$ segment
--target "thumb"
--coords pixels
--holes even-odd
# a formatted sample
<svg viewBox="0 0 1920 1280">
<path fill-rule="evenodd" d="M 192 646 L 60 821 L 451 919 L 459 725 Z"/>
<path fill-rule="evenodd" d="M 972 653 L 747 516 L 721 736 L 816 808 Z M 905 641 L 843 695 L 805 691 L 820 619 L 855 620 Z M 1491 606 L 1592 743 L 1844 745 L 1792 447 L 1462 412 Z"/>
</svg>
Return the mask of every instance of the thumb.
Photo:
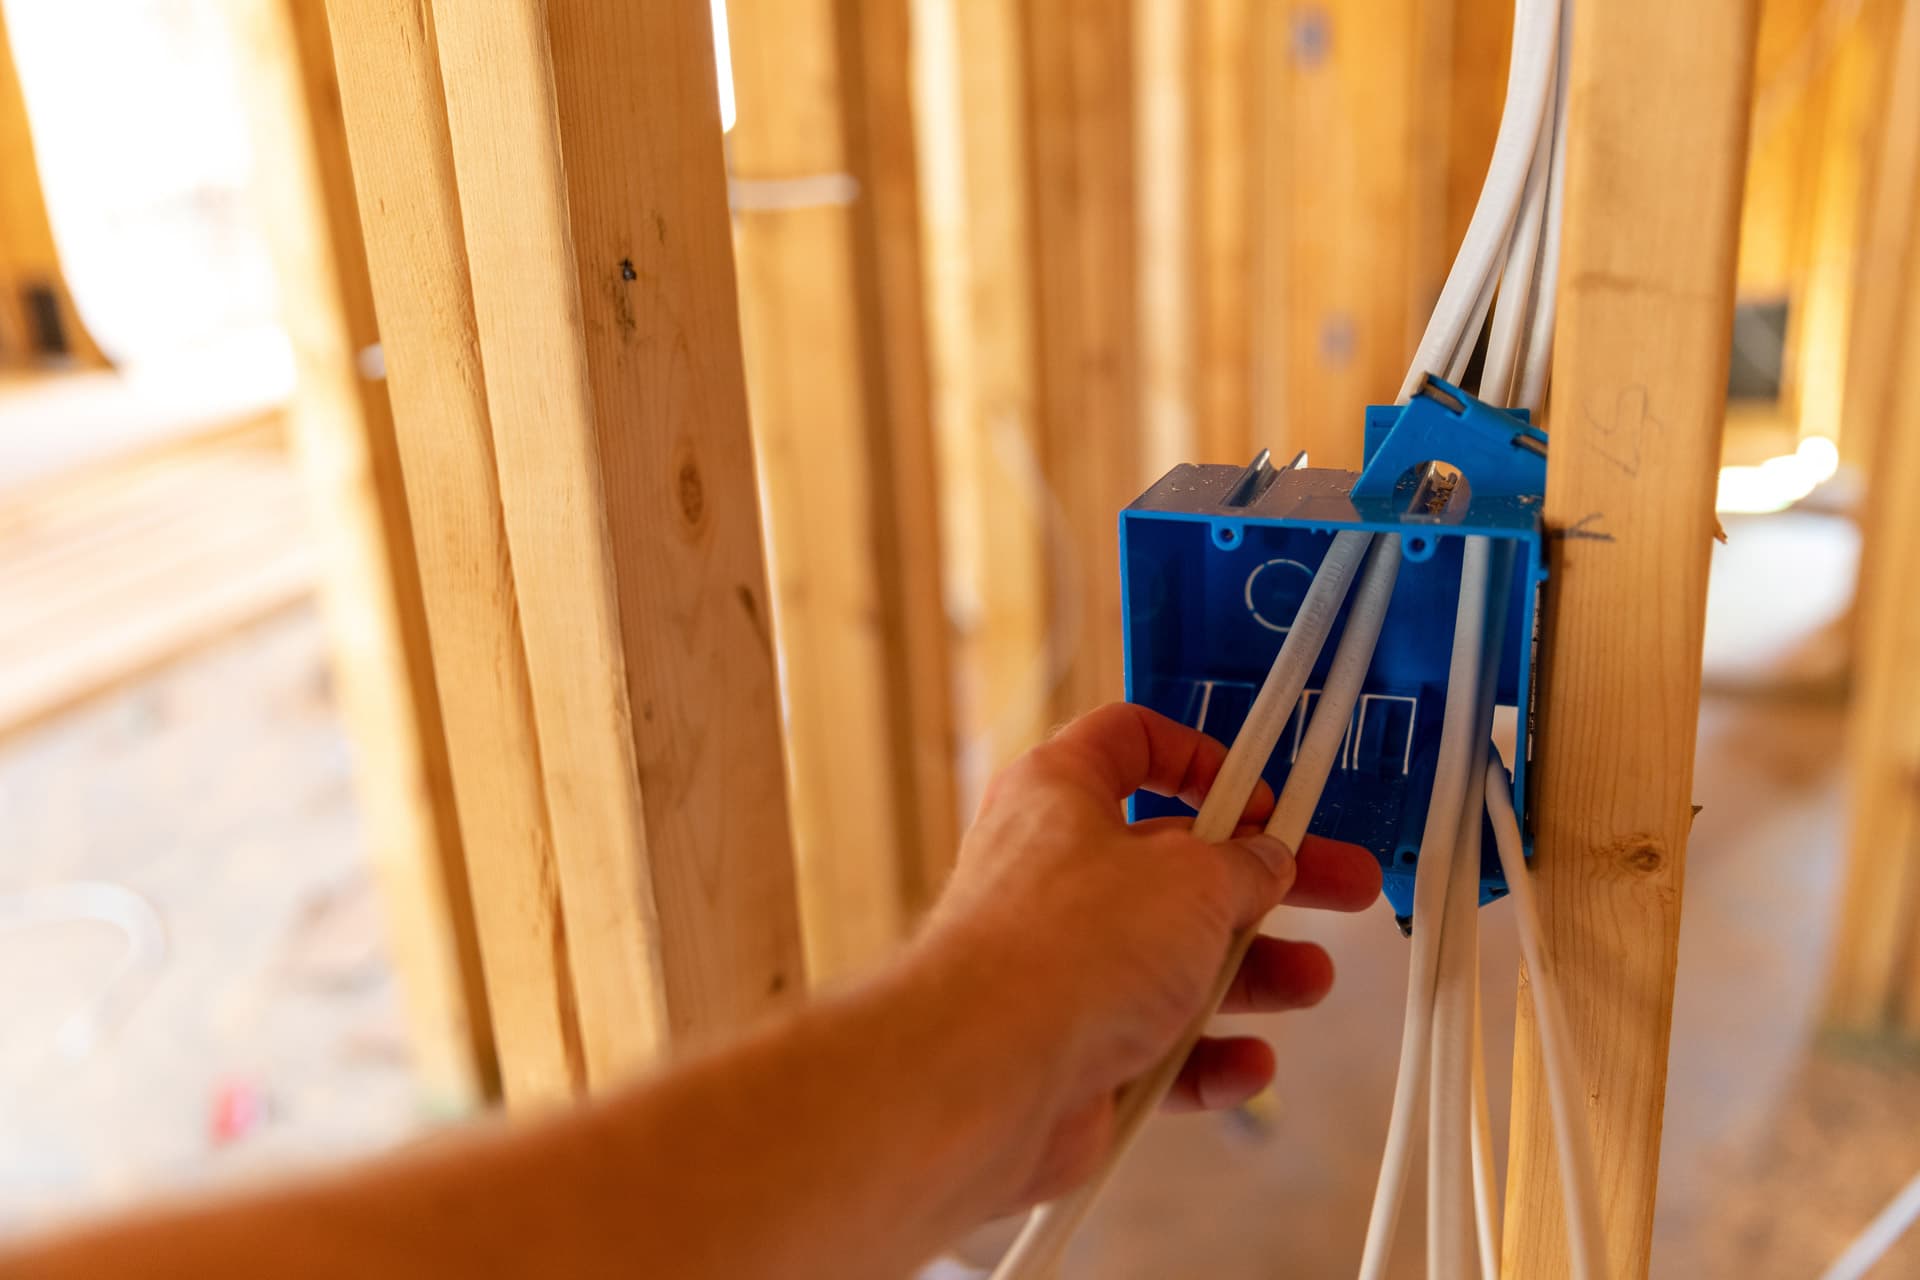
<svg viewBox="0 0 1920 1280">
<path fill-rule="evenodd" d="M 1259 884 L 1261 891 L 1258 895 L 1258 915 L 1263 915 L 1285 897 L 1295 880 L 1296 864 L 1293 852 L 1285 843 L 1263 832 L 1257 832 L 1224 842 L 1223 848 L 1233 852 Z"/>
</svg>

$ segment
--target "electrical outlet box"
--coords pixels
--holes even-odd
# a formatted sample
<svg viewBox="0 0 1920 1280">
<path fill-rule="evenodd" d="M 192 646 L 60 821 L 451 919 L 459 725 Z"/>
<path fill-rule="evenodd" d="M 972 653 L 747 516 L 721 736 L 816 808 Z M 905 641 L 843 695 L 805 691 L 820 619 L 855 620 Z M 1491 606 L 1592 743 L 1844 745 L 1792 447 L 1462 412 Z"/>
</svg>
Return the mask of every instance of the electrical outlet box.
<svg viewBox="0 0 1920 1280">
<path fill-rule="evenodd" d="M 1354 528 L 1401 535 L 1403 559 L 1378 647 L 1310 830 L 1368 847 L 1383 865 L 1385 892 L 1404 928 L 1411 917 L 1414 871 L 1438 751 L 1466 535 L 1490 538 L 1494 579 L 1507 593 L 1497 690 L 1496 740 L 1510 721 L 1515 806 L 1531 853 L 1526 794 L 1539 590 L 1546 577 L 1542 511 L 1547 436 L 1521 412 L 1493 408 L 1432 377 L 1405 406 L 1371 406 L 1365 412 L 1365 462 L 1361 473 L 1305 467 L 1190 465 L 1177 466 L 1121 513 L 1119 525 L 1127 697 L 1230 743 L 1236 734 L 1336 531 Z M 1279 792 L 1345 624 L 1345 604 L 1264 777 Z M 1507 892 L 1490 827 L 1482 840 L 1481 903 Z M 1134 818 L 1193 812 L 1178 801 L 1140 792 L 1131 800 Z"/>
</svg>

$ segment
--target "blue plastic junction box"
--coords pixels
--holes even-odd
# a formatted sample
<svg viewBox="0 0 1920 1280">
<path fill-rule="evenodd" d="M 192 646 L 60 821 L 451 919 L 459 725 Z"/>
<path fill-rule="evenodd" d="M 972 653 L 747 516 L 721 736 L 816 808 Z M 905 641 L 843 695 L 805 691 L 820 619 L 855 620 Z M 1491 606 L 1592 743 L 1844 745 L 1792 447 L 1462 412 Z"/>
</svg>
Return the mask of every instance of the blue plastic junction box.
<svg viewBox="0 0 1920 1280">
<path fill-rule="evenodd" d="M 1250 467 L 1184 464 L 1175 468 L 1120 514 L 1126 696 L 1229 743 L 1237 732 L 1336 531 L 1355 528 L 1402 535 L 1403 561 L 1376 652 L 1311 831 L 1368 847 L 1382 863 L 1386 894 L 1405 929 L 1411 916 L 1415 864 L 1439 745 L 1465 536 L 1492 538 L 1493 572 L 1508 594 L 1495 702 L 1515 711 L 1514 800 L 1532 854 L 1525 801 L 1539 589 L 1546 576 L 1541 508 L 1545 485 L 1546 436 L 1523 412 L 1497 409 L 1431 377 L 1406 405 L 1367 408 L 1363 471 L 1268 466 L 1264 454 Z M 1277 793 L 1283 784 L 1348 613 L 1344 605 L 1265 775 Z M 1483 835 L 1481 903 L 1506 893 L 1490 828 Z M 1134 818 L 1193 812 L 1178 801 L 1139 792 L 1131 801 Z"/>
</svg>

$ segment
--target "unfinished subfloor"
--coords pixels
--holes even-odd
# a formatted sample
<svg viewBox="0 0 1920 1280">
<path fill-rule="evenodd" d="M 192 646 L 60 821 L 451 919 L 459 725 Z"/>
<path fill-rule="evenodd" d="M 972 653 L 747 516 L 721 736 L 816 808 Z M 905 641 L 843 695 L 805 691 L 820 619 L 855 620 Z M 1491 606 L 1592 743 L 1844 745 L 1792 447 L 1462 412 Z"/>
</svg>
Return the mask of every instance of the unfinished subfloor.
<svg viewBox="0 0 1920 1280">
<path fill-rule="evenodd" d="M 126 887 L 152 908 L 165 930 L 164 953 L 119 990 L 92 1045 L 56 1043 L 63 1025 L 110 980 L 124 946 L 114 925 L 0 926 L 0 972 L 31 977 L 0 989 L 0 1233 L 93 1205 L 382 1146 L 413 1132 L 429 1118 L 413 1092 L 352 804 L 347 748 L 330 710 L 321 633 L 305 610 L 259 626 L 128 690 L 0 746 L 0 902 L 27 888 L 90 880 Z M 1841 702 L 1832 655 L 1853 549 L 1839 521 L 1796 517 L 1729 525 L 1734 540 L 1719 554 L 1696 794 L 1701 805 L 1689 864 L 1654 1273 L 1657 1277 L 1811 1277 L 1920 1164 L 1920 1070 L 1895 1054 L 1812 1042 L 1842 845 Z M 1340 984 L 1322 1009 L 1258 1024 L 1282 1052 L 1279 1100 L 1258 1128 L 1236 1118 L 1170 1118 L 1152 1128 L 1073 1255 L 1070 1275 L 1108 1279 L 1349 1276 L 1359 1252 L 1397 1054 L 1406 947 L 1382 907 L 1359 917 L 1283 916 L 1276 929 L 1325 941 L 1340 967 Z M 1484 978 L 1492 1094 L 1507 1093 L 1515 948 L 1504 906 L 1487 910 Z M 1395 1276 L 1418 1276 L 1419 1184 L 1409 1194 Z M 1920 1275 L 1920 1238 L 1880 1274 Z M 1797 595 L 1771 589 L 1785 574 L 1814 585 Z M 1801 613 L 1782 619 L 1776 607 L 1791 594 Z"/>
</svg>

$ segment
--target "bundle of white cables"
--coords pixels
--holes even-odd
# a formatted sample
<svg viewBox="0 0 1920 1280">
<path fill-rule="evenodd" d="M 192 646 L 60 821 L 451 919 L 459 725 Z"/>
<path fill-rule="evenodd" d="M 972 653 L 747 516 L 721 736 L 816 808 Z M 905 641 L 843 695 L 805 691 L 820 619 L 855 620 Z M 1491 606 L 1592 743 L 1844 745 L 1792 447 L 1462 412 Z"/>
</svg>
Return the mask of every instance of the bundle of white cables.
<svg viewBox="0 0 1920 1280">
<path fill-rule="evenodd" d="M 1549 962 L 1536 916 L 1505 770 L 1490 754 L 1491 719 L 1512 566 L 1485 536 L 1466 537 L 1440 750 L 1417 869 L 1408 998 L 1390 1130 L 1361 1266 L 1363 1280 L 1384 1275 L 1411 1157 L 1414 1121 L 1431 1064 L 1428 1275 L 1435 1280 L 1498 1276 L 1497 1204 L 1478 1025 L 1478 896 L 1483 812 L 1490 814 L 1517 915 L 1541 1039 L 1567 1203 L 1573 1274 L 1580 1280 L 1604 1275 L 1590 1149 Z M 1458 383 L 1493 310 L 1479 394 L 1487 402 L 1540 410 L 1550 363 L 1562 180 L 1567 34 L 1572 0 L 1518 0 L 1506 101 L 1489 171 L 1472 219 L 1399 395 L 1404 403 L 1432 370 Z M 1267 831 L 1298 848 L 1343 740 L 1393 592 L 1401 558 L 1399 536 L 1346 530 L 1335 537 L 1194 825 L 1195 834 L 1213 841 L 1229 837 L 1286 725 L 1356 575 L 1359 591 Z M 994 1273 L 994 1280 L 1034 1280 L 1049 1273 L 1109 1175 L 1167 1091 L 1208 1020 L 1203 1016 L 1157 1068 L 1124 1089 L 1117 1103 L 1116 1141 L 1103 1167 L 1078 1190 L 1037 1210 Z M 1238 936 L 1220 972 L 1210 1010 L 1227 988 L 1253 935 Z"/>
</svg>

